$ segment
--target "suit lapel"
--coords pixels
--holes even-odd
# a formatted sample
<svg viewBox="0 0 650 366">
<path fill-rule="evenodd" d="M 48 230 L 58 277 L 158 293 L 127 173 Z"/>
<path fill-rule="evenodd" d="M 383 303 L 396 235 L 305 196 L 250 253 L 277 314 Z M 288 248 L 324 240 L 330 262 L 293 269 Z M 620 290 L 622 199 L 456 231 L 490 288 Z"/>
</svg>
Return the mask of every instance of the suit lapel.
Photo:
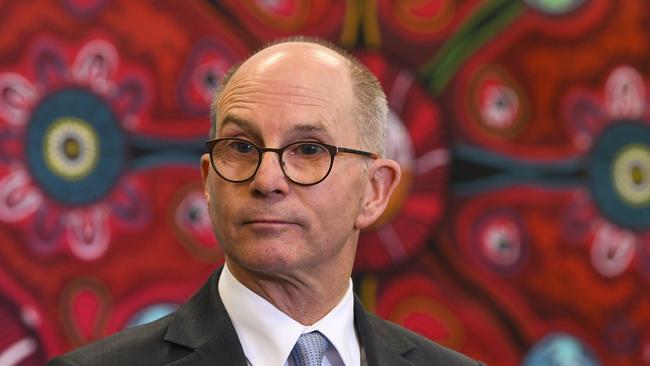
<svg viewBox="0 0 650 366">
<path fill-rule="evenodd" d="M 166 366 L 180 366 L 221 365 L 246 366 L 246 359 L 241 345 L 235 330 L 222 302 L 217 289 L 217 282 L 221 273 L 221 269 L 215 271 L 205 285 L 184 305 L 177 311 L 165 335 L 165 340 L 180 346 L 186 347 L 192 350 L 188 355 L 169 364 Z M 354 311 L 355 325 L 361 345 L 365 353 L 367 366 L 406 366 L 412 364 L 401 356 L 416 347 L 407 338 L 385 325 L 384 321 L 369 313 L 363 307 L 359 299 L 355 295 Z"/>
<path fill-rule="evenodd" d="M 221 272 L 221 268 L 214 273 L 203 287 L 184 305 L 178 310 L 165 335 L 165 340 L 172 343 L 194 350 L 185 357 L 168 364 L 168 366 L 201 365 L 246 365 L 246 360 L 236 332 L 222 302 L 217 289 L 217 282 Z"/>
<path fill-rule="evenodd" d="M 168 366 L 195 366 L 204 365 L 217 366 L 221 365 L 226 366 L 247 366 L 246 359 L 241 350 L 241 347 L 235 333 L 234 337 L 227 335 L 223 338 L 219 336 L 215 337 L 208 342 L 185 357 L 167 365 Z"/>
<path fill-rule="evenodd" d="M 359 299 L 355 296 L 354 312 L 355 324 L 361 345 L 365 354 L 368 366 L 384 366 L 413 365 L 402 356 L 416 347 L 407 338 L 385 326 L 382 320 L 367 312 L 363 307 Z"/>
</svg>

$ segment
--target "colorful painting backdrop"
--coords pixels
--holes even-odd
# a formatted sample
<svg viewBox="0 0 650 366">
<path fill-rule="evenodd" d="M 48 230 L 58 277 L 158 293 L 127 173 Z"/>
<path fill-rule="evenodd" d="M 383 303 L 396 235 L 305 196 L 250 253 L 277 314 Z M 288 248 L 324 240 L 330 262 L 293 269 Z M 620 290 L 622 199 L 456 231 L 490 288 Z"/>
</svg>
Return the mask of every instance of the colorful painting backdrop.
<svg viewBox="0 0 650 366">
<path fill-rule="evenodd" d="M 319 36 L 343 45 L 361 58 L 383 83 L 390 105 L 389 156 L 400 162 L 405 176 L 385 215 L 361 237 L 354 278 L 357 292 L 371 311 L 493 365 L 650 365 L 650 7 L 648 1 L 576 0 L 335 0 L 215 1 L 0 0 L 0 329 L 0 365 L 42 365 L 50 357 L 116 331 L 166 314 L 188 298 L 223 259 L 207 218 L 199 179 L 198 160 L 208 128 L 208 102 L 226 69 L 269 40 L 295 34 Z"/>
</svg>

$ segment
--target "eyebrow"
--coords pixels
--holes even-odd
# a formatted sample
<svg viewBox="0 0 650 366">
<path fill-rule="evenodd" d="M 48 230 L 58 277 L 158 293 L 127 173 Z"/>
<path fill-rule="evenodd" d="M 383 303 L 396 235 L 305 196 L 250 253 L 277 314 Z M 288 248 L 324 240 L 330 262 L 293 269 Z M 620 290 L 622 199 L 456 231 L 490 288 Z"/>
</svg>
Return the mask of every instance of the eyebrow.
<svg viewBox="0 0 650 366">
<path fill-rule="evenodd" d="M 331 140 L 333 139 L 331 134 L 324 126 L 319 123 L 300 123 L 292 127 L 290 133 L 294 135 L 308 133 L 313 133 L 321 135 Z M 248 120 L 234 115 L 226 115 L 222 122 L 219 130 L 222 131 L 224 127 L 229 124 L 233 124 L 257 136 L 261 135 L 259 128 L 254 124 Z"/>
<path fill-rule="evenodd" d="M 243 129 L 253 133 L 259 135 L 259 130 L 254 124 L 247 120 L 233 115 L 226 115 L 223 120 L 219 129 L 219 131 L 222 131 L 224 127 L 229 124 L 233 124 Z"/>
</svg>

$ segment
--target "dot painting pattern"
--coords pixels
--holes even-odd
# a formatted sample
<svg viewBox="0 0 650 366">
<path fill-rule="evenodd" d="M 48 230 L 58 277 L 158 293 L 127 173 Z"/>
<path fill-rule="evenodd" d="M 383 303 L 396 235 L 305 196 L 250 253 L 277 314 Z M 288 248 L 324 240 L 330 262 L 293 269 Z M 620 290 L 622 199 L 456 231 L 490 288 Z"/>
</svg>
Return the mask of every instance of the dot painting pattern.
<svg viewBox="0 0 650 366">
<path fill-rule="evenodd" d="M 243 1 L 141 2 L 118 0 L 28 2 L 0 0 L 0 32 L 0 99 L 0 326 L 0 358 L 12 365 L 41 365 L 50 357 L 125 328 L 163 317 L 183 303 L 224 260 L 205 205 L 198 164 L 209 128 L 208 115 L 211 96 L 226 71 L 269 40 L 297 34 L 323 37 L 350 50 L 378 77 L 385 91 L 390 109 L 386 155 L 401 164 L 402 179 L 381 218 L 360 233 L 353 278 L 356 291 L 368 310 L 491 365 L 650 365 L 650 211 L 650 46 L 647 40 L 650 6 L 646 1 L 545 0 L 303 1 Z"/>
</svg>

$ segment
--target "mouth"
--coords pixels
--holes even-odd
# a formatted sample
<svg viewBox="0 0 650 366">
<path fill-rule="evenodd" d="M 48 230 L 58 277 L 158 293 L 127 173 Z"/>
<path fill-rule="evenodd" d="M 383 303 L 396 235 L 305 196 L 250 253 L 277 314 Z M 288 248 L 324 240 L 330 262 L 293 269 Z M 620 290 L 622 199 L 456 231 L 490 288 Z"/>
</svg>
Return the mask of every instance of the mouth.
<svg viewBox="0 0 650 366">
<path fill-rule="evenodd" d="M 243 221 L 243 225 L 249 225 L 259 227 L 284 227 L 294 225 L 299 225 L 295 222 L 279 219 L 275 219 L 257 218 L 255 219 L 250 219 Z"/>
</svg>

